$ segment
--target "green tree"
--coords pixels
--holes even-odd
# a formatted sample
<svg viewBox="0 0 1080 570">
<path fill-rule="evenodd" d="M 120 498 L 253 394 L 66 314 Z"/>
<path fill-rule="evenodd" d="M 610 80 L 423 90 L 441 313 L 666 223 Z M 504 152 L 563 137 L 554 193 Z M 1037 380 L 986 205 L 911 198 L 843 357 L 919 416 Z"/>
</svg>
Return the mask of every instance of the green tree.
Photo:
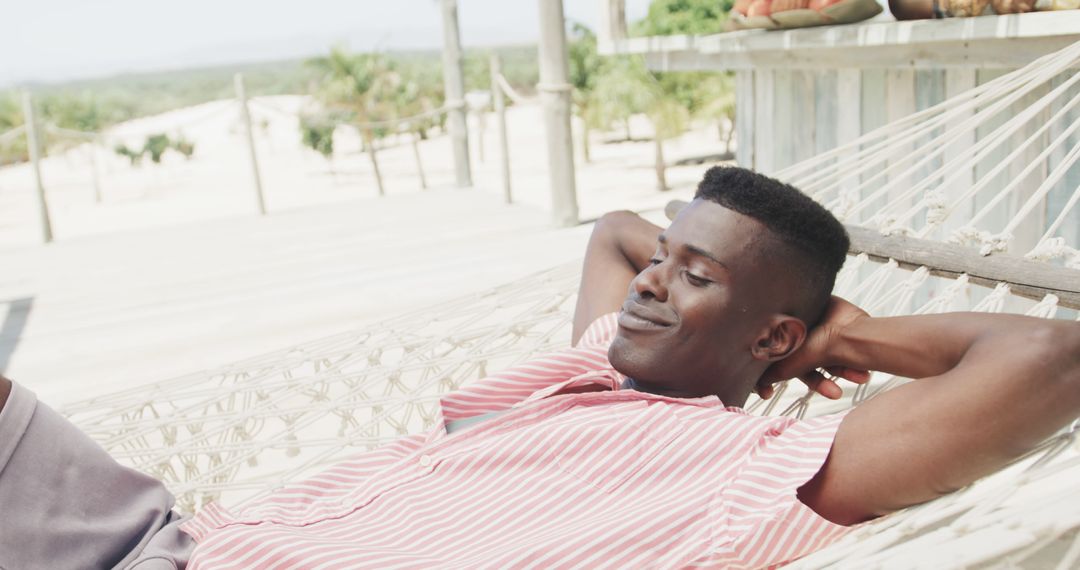
<svg viewBox="0 0 1080 570">
<path fill-rule="evenodd" d="M 670 93 L 664 91 L 658 82 L 653 92 L 653 99 L 647 109 L 647 113 L 654 130 L 654 164 L 658 190 L 665 191 L 670 189 L 666 177 L 666 163 L 663 147 L 663 141 L 680 136 L 688 128 L 690 117 L 689 112 L 683 104 Z"/>
<path fill-rule="evenodd" d="M 393 63 L 380 54 L 351 54 L 339 47 L 331 50 L 328 56 L 312 59 L 307 63 L 321 74 L 321 81 L 315 93 L 329 109 L 347 113 L 350 119 L 359 123 L 364 145 L 370 159 L 380 195 L 385 194 L 374 145 L 375 138 L 386 134 L 387 130 L 367 127 L 363 124 L 397 117 L 394 101 L 402 83 L 400 74 L 395 71 Z"/>
<path fill-rule="evenodd" d="M 0 135 L 25 124 L 19 97 L 15 92 L 0 93 Z M 25 136 L 17 136 L 4 142 L 0 142 L 0 164 L 28 160 L 28 152 Z"/>
<path fill-rule="evenodd" d="M 634 115 L 646 111 L 655 98 L 655 80 L 645 68 L 641 60 L 637 58 L 619 57 L 611 60 L 605 65 L 601 74 L 597 77 L 594 89 L 594 96 L 590 113 L 594 113 L 596 123 L 608 128 L 612 125 L 618 123 L 624 127 L 625 140 L 632 140 L 630 118 Z"/>
<path fill-rule="evenodd" d="M 721 137 L 725 139 L 725 153 L 731 155 L 731 145 L 735 130 L 736 102 L 733 77 L 728 73 L 713 73 L 698 83 L 696 97 L 700 103 L 692 112 L 694 117 L 716 124 Z M 728 127 L 725 132 L 725 122 Z"/>
<path fill-rule="evenodd" d="M 126 144 L 119 144 L 113 149 L 116 153 L 129 159 L 132 166 L 140 165 L 144 152 L 143 148 L 137 151 L 128 147 Z"/>
<path fill-rule="evenodd" d="M 645 113 L 653 126 L 655 167 L 658 190 L 664 191 L 669 189 L 666 179 L 666 162 L 664 156 L 663 142 L 683 134 L 689 125 L 690 117 L 688 103 L 691 99 L 683 88 L 687 83 L 667 77 L 658 77 L 647 70 L 641 60 L 636 58 L 619 58 L 612 61 L 597 78 L 595 90 L 595 107 L 601 123 L 607 125 L 622 123 L 625 128 L 627 140 L 632 140 L 629 126 L 631 116 L 638 113 Z"/>
<path fill-rule="evenodd" d="M 336 129 L 337 123 L 324 116 L 303 116 L 300 121 L 300 126 L 303 144 L 320 154 L 329 161 L 333 172 L 333 164 L 332 160 L 334 151 L 333 134 Z"/>
<path fill-rule="evenodd" d="M 159 165 L 164 152 L 170 148 L 171 144 L 169 137 L 165 134 L 158 133 L 148 136 L 143 148 L 143 153 L 148 154 L 152 162 Z"/>
<path fill-rule="evenodd" d="M 581 121 L 583 128 L 582 137 L 582 149 L 584 161 L 588 163 L 591 159 L 590 155 L 589 136 L 590 128 L 599 127 L 603 118 L 596 108 L 595 101 L 595 90 L 597 81 L 603 70 L 604 61 L 598 54 L 595 34 L 587 27 L 574 21 L 570 26 L 570 41 L 568 45 L 569 81 L 574 86 L 573 95 L 574 111 Z"/>
<path fill-rule="evenodd" d="M 711 34 L 723 32 L 731 9 L 735 0 L 653 0 L 650 5 L 646 17 L 630 26 L 632 35 L 642 36 L 684 34 L 693 35 Z"/>
</svg>

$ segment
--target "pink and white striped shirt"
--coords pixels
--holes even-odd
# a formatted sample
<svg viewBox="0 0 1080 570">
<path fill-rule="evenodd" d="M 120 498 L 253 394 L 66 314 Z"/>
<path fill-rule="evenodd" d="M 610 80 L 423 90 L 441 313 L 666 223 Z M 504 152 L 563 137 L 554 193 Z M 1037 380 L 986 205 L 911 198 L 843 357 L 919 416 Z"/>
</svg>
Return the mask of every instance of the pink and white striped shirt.
<svg viewBox="0 0 1080 570">
<path fill-rule="evenodd" d="M 849 530 L 821 518 L 796 498 L 796 490 L 817 472 L 828 454 L 841 414 L 805 420 L 751 416 L 714 398 L 676 399 L 619 388 L 625 378 L 612 368 L 605 353 L 617 327 L 614 313 L 593 322 L 577 347 L 544 356 L 468 385 L 442 399 L 439 426 L 426 434 L 411 436 L 351 459 L 233 513 L 213 504 L 181 527 L 198 542 L 189 567 L 193 570 L 232 568 L 602 568 L 681 567 L 760 568 L 782 564 L 825 546 Z M 448 435 L 444 423 L 496 411 L 502 414 Z"/>
</svg>

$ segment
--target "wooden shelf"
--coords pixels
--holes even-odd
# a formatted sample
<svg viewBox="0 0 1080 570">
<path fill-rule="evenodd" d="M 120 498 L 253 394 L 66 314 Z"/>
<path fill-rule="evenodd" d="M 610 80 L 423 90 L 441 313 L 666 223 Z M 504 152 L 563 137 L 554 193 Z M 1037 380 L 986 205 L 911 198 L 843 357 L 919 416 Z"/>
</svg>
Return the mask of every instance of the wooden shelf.
<svg viewBox="0 0 1080 570">
<path fill-rule="evenodd" d="M 1021 66 L 1040 56 L 1055 51 L 1080 40 L 1080 10 L 900 22 L 874 20 L 864 23 L 778 31 L 750 30 L 703 36 L 654 36 L 601 42 L 600 49 L 603 54 L 637 54 L 645 56 L 651 68 L 658 70 L 748 70 L 766 68 L 811 69 L 860 68 L 886 68 L 937 69 L 954 67 L 1008 68 Z"/>
</svg>

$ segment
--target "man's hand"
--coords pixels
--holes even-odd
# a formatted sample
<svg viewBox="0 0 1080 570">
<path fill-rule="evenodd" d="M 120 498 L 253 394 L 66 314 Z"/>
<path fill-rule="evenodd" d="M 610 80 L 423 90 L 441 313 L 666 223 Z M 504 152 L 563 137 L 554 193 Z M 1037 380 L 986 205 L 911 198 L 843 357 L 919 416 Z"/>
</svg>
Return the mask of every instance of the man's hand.
<svg viewBox="0 0 1080 570">
<path fill-rule="evenodd" d="M 1012 315 L 965 313 L 873 318 L 837 301 L 816 340 L 779 365 L 772 377 L 801 374 L 812 383 L 816 377 L 805 372 L 814 367 L 874 370 L 915 380 L 875 396 L 850 410 L 839 427 L 829 457 L 817 475 L 799 490 L 799 500 L 826 518 L 841 524 L 853 524 L 929 500 L 967 485 L 1022 455 L 1080 414 L 1080 324 Z"/>
<path fill-rule="evenodd" d="M 837 296 L 833 296 L 821 323 L 812 330 L 801 347 L 788 357 L 772 365 L 763 375 L 756 387 L 757 394 L 765 400 L 773 396 L 775 383 L 797 377 L 812 390 L 830 399 L 839 399 L 842 395 L 842 389 L 832 378 L 839 377 L 858 384 L 866 383 L 870 377 L 869 371 L 852 368 L 839 363 L 835 354 L 830 350 L 843 330 L 857 321 L 868 316 L 861 308 Z M 819 369 L 824 369 L 830 377 L 822 373 Z"/>
</svg>

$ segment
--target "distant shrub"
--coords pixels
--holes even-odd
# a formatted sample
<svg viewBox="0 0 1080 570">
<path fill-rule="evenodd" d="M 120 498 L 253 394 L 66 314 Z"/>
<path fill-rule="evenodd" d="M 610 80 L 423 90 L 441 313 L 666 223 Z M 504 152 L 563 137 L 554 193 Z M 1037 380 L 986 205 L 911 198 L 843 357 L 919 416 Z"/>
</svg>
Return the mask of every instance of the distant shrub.
<svg viewBox="0 0 1080 570">
<path fill-rule="evenodd" d="M 337 124 L 322 117 L 302 117 L 300 124 L 303 144 L 319 153 L 329 160 L 333 155 L 333 134 Z"/>
<path fill-rule="evenodd" d="M 186 139 L 182 135 L 173 140 L 171 147 L 172 148 L 181 154 L 187 159 L 191 158 L 194 152 L 194 143 Z"/>
<path fill-rule="evenodd" d="M 140 164 L 143 156 L 143 152 L 141 149 L 138 151 L 133 150 L 123 144 L 120 144 L 113 148 L 117 154 L 126 157 L 130 160 L 132 166 L 136 166 Z"/>
<path fill-rule="evenodd" d="M 164 134 L 155 134 L 149 136 L 146 141 L 143 148 L 143 152 L 149 154 L 152 162 L 156 164 L 160 164 L 163 153 L 171 147 L 171 142 L 168 136 Z"/>
</svg>

